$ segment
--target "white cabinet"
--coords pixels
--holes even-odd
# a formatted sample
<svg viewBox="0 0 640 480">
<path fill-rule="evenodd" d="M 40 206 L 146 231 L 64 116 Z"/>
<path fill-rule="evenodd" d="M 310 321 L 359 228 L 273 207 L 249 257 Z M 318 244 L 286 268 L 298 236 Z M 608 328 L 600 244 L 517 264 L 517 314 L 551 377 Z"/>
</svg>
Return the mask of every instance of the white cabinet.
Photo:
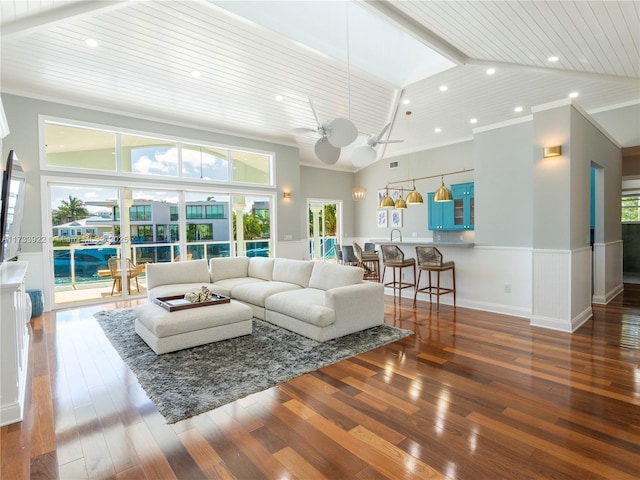
<svg viewBox="0 0 640 480">
<path fill-rule="evenodd" d="M 26 385 L 27 363 L 29 339 L 26 292 L 24 285 L 24 280 L 27 269 L 27 262 L 5 262 L 0 268 L 0 427 L 23 420 L 23 415 Z"/>
</svg>

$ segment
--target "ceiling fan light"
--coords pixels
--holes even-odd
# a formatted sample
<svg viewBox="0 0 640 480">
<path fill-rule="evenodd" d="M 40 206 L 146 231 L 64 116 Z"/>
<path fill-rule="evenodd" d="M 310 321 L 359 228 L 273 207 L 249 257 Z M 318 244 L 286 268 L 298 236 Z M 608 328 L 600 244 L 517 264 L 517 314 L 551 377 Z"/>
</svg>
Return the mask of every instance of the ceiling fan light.
<svg viewBox="0 0 640 480">
<path fill-rule="evenodd" d="M 356 147 L 353 151 L 351 156 L 353 165 L 357 167 L 364 167 L 374 162 L 377 158 L 377 153 L 375 149 L 369 146 L 362 146 Z"/>
<path fill-rule="evenodd" d="M 422 195 L 417 191 L 414 186 L 414 190 L 412 191 L 407 195 L 406 202 L 407 205 L 422 204 L 424 203 Z"/>
</svg>

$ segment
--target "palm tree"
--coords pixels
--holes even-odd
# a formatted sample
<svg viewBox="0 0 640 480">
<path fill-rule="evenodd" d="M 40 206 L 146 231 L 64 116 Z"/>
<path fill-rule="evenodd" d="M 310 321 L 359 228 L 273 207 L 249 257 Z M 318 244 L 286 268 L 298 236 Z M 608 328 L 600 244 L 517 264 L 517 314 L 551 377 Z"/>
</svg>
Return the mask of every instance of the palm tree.
<svg viewBox="0 0 640 480">
<path fill-rule="evenodd" d="M 84 206 L 84 202 L 76 197 L 69 196 L 69 200 L 62 200 L 60 205 L 54 213 L 53 216 L 54 223 L 59 224 L 69 222 L 88 217 L 90 214 L 86 207 Z"/>
</svg>

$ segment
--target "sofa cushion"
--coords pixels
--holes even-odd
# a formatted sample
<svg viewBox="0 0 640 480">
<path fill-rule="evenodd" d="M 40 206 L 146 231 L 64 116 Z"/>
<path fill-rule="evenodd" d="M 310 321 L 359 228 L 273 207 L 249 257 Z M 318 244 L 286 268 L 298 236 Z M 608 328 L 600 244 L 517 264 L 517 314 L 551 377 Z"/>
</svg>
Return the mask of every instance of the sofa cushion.
<svg viewBox="0 0 640 480">
<path fill-rule="evenodd" d="M 361 283 L 363 278 L 364 270 L 358 267 L 352 266 L 335 264 L 319 261 L 315 261 L 309 283 L 309 287 L 323 290 Z"/>
<path fill-rule="evenodd" d="M 148 298 L 158 298 L 179 295 L 183 295 L 195 289 L 199 289 L 203 286 L 206 286 L 215 293 L 228 296 L 228 291 L 213 284 L 206 282 L 199 283 L 185 283 L 161 285 L 149 290 L 148 293 Z"/>
<path fill-rule="evenodd" d="M 251 257 L 249 262 L 248 271 L 248 276 L 269 281 L 273 279 L 273 270 L 275 259 L 273 258 L 255 257 Z"/>
<path fill-rule="evenodd" d="M 220 257 L 210 259 L 211 282 L 215 283 L 219 280 L 231 278 L 246 277 L 248 273 L 249 257 Z"/>
<path fill-rule="evenodd" d="M 205 284 L 210 282 L 209 273 L 206 260 L 192 260 L 194 261 L 180 262 L 154 263 L 146 263 L 146 270 L 147 288 L 150 290 L 158 286 L 182 283 L 196 283 L 201 282 Z"/>
<path fill-rule="evenodd" d="M 257 306 L 264 307 L 265 305 L 265 300 L 270 296 L 277 293 L 300 288 L 299 286 L 292 283 L 273 281 L 261 281 L 259 280 L 253 283 L 243 284 L 237 285 L 231 288 L 231 295 L 234 299 Z"/>
<path fill-rule="evenodd" d="M 274 294 L 266 299 L 265 306 L 267 310 L 277 312 L 320 327 L 325 327 L 335 322 L 335 313 L 333 309 L 324 306 L 325 291 L 319 289 L 309 288 L 302 289 Z"/>
<path fill-rule="evenodd" d="M 238 285 L 266 282 L 263 280 L 251 277 L 241 277 L 239 278 L 232 278 L 220 280 L 214 284 L 214 288 L 212 288 L 215 292 L 227 296 L 231 296 L 231 289 Z"/>
<path fill-rule="evenodd" d="M 305 288 L 309 286 L 309 281 L 313 267 L 313 262 L 309 261 L 297 260 L 280 258 L 276 258 L 273 271 L 273 280 L 285 282 L 293 283 Z"/>
</svg>

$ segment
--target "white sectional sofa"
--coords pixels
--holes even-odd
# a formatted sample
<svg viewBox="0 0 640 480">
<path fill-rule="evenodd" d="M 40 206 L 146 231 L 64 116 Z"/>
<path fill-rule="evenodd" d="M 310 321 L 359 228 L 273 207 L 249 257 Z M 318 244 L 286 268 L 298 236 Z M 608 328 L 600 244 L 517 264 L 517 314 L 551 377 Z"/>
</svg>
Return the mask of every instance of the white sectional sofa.
<svg viewBox="0 0 640 480">
<path fill-rule="evenodd" d="M 256 257 L 227 257 L 210 259 L 209 264 L 204 260 L 170 263 L 148 264 L 146 272 L 149 299 L 182 294 L 206 284 L 214 292 L 230 297 L 253 308 L 253 316 L 318 341 L 324 341 L 383 324 L 384 313 L 384 289 L 383 284 L 363 281 L 363 270 L 357 267 L 314 261 Z"/>
</svg>

